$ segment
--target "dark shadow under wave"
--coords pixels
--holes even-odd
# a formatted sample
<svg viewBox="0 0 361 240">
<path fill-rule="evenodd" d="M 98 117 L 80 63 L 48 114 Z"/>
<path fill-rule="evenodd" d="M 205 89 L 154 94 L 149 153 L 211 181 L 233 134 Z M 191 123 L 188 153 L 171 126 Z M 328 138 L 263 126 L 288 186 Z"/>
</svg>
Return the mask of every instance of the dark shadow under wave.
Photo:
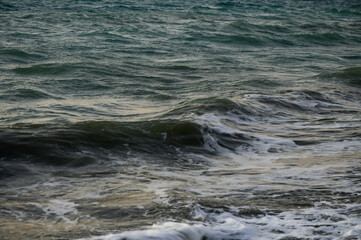
<svg viewBox="0 0 361 240">
<path fill-rule="evenodd" d="M 215 155 L 227 152 L 248 151 L 262 151 L 267 154 L 282 151 L 287 146 L 291 147 L 317 144 L 327 141 L 344 140 L 353 137 L 353 133 L 357 132 L 350 122 L 343 123 L 332 130 L 332 137 L 316 134 L 322 133 L 333 126 L 314 128 L 309 132 L 305 133 L 309 125 L 315 122 L 319 125 L 319 120 L 325 118 L 329 119 L 333 116 L 347 115 L 359 113 L 360 109 L 340 104 L 330 95 L 325 95 L 311 90 L 290 91 L 279 95 L 266 95 L 252 94 L 244 96 L 242 101 L 236 102 L 226 98 L 202 98 L 184 102 L 179 104 L 174 108 L 154 119 L 123 122 L 118 120 L 100 121 L 93 120 L 66 124 L 16 124 L 11 127 L 0 129 L 0 161 L 27 161 L 49 165 L 83 166 L 104 161 L 111 161 L 110 155 L 125 161 L 130 159 L 130 154 L 135 157 L 146 155 L 145 159 L 177 159 L 180 154 L 191 153 L 206 155 Z M 279 126 L 283 124 L 289 125 L 285 129 Z"/>
<path fill-rule="evenodd" d="M 2 62 L 7 63 L 29 63 L 40 60 L 43 60 L 45 57 L 41 55 L 27 52 L 19 49 L 13 48 L 15 49 L 10 49 L 0 50 L 0 58 Z"/>
<path fill-rule="evenodd" d="M 159 157 L 165 159 L 176 158 L 179 153 L 217 154 L 219 148 L 233 150 L 242 145 L 248 145 L 252 137 L 239 133 L 229 133 L 220 131 L 205 124 L 189 120 L 165 119 L 159 120 L 128 122 L 100 121 L 90 121 L 60 126 L 48 125 L 20 125 L 7 129 L 2 129 L 0 136 L 0 156 L 3 161 L 27 161 L 49 165 L 83 166 L 101 161 L 109 161 L 109 155 L 116 156 L 120 159 L 127 159 L 130 153 L 136 155 L 149 155 L 151 159 Z"/>
<path fill-rule="evenodd" d="M 361 87 L 361 67 L 359 66 L 355 66 L 357 67 L 352 67 L 344 69 L 340 71 L 328 74 L 323 74 L 318 76 L 322 79 L 335 80 L 339 82 L 343 82 L 349 85 L 357 87 Z"/>
<path fill-rule="evenodd" d="M 29 125 L 3 130 L 0 135 L 0 154 L 3 159 L 30 159 L 34 162 L 41 162 L 52 165 L 61 165 L 65 164 L 76 165 L 86 165 L 103 159 L 110 150 L 121 156 L 132 150 L 140 153 L 161 154 L 165 154 L 174 152 L 174 146 L 182 147 L 199 148 L 202 146 L 202 138 L 201 127 L 197 124 L 185 121 L 167 120 L 162 121 L 128 122 L 130 123 L 100 121 L 82 122 L 65 126 L 37 125 Z"/>
</svg>

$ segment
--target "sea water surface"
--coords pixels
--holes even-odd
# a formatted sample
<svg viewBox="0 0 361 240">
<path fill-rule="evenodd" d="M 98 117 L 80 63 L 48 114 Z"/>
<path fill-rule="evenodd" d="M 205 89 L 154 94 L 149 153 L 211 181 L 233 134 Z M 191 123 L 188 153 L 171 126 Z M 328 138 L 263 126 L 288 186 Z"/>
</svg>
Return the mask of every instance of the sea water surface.
<svg viewBox="0 0 361 240">
<path fill-rule="evenodd" d="M 95 240 L 146 239 L 203 240 L 240 239 L 361 239 L 361 2 L 357 0 L 279 0 L 136 0 L 132 1 L 90 0 L 0 0 L 0 239 L 80 239 Z"/>
</svg>

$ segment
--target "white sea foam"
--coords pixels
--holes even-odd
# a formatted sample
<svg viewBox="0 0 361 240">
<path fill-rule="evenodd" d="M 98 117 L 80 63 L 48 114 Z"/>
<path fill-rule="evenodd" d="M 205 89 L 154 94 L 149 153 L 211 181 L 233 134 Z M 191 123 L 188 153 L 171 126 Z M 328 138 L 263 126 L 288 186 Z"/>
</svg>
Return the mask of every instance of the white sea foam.
<svg viewBox="0 0 361 240">
<path fill-rule="evenodd" d="M 74 224 L 78 221 L 74 220 L 72 220 L 67 216 L 70 215 L 76 216 L 78 213 L 77 207 L 79 205 L 67 200 L 55 199 L 54 199 L 49 201 L 49 202 L 46 206 L 42 206 L 43 211 L 49 216 L 49 215 L 53 215 L 58 219 L 65 221 L 65 222 Z"/>
<path fill-rule="evenodd" d="M 211 211 L 205 210 L 197 205 L 193 211 L 193 216 L 196 221 L 181 223 L 169 221 L 153 225 L 149 229 L 143 230 L 126 232 L 91 238 L 86 238 L 89 240 L 120 240 L 124 239 L 131 240 L 145 239 L 190 240 L 200 240 L 205 239 L 209 240 L 234 239 L 274 239 L 295 238 L 299 237 L 303 238 L 322 239 L 337 239 L 347 237 L 354 237 L 351 239 L 359 239 L 361 231 L 361 226 L 357 217 L 343 215 L 346 210 L 353 206 L 349 205 L 342 209 L 324 208 L 318 207 L 289 211 L 285 211 L 277 215 L 260 214 L 259 216 L 247 217 L 238 216 L 241 208 L 230 207 L 228 212 L 221 209 L 214 209 L 218 211 Z"/>
<path fill-rule="evenodd" d="M 166 240 L 176 240 L 197 239 L 201 239 L 204 234 L 204 225 L 190 225 L 185 223 L 167 222 L 161 224 L 153 225 L 150 229 L 141 231 L 126 232 L 119 234 L 112 234 L 105 236 L 91 238 L 87 238 L 94 240 L 124 240 L 122 239 L 131 240 L 149 239 Z"/>
<path fill-rule="evenodd" d="M 296 146 L 294 141 L 286 139 L 278 138 L 259 133 L 249 132 L 247 131 L 247 127 L 244 129 L 234 128 L 226 124 L 227 121 L 234 122 L 236 126 L 256 126 L 260 124 L 259 122 L 255 121 L 245 121 L 240 119 L 235 114 L 217 115 L 212 113 L 208 113 L 203 115 L 196 118 L 195 120 L 211 129 L 215 132 L 222 134 L 228 134 L 232 135 L 239 134 L 246 138 L 251 145 L 246 147 L 240 146 L 237 152 L 239 154 L 246 151 L 248 152 L 250 151 L 258 153 L 266 153 L 272 149 L 272 151 L 283 151 L 287 148 L 291 148 Z M 215 151 L 220 152 L 224 154 L 230 154 L 230 151 L 219 145 L 217 137 L 212 134 L 208 133 L 204 133 L 203 137 L 204 141 L 205 148 L 211 151 Z"/>
<path fill-rule="evenodd" d="M 289 130 L 291 136 L 296 131 L 302 130 L 308 132 L 325 129 L 336 129 L 338 132 L 345 128 L 350 129 L 356 128 L 360 126 L 359 121 L 350 119 L 346 122 L 336 120 L 332 123 L 317 125 L 305 119 L 301 121 L 294 122 L 287 120 L 270 117 L 268 123 L 255 118 L 253 120 L 241 118 L 238 114 L 228 113 L 220 115 L 213 113 L 207 113 L 194 118 L 195 121 L 206 127 L 207 131 L 203 132 L 204 147 L 210 151 L 215 151 L 225 156 L 236 157 L 236 158 L 243 157 L 254 160 L 267 158 L 270 160 L 275 160 L 282 156 L 271 154 L 272 153 L 287 152 L 290 157 L 296 153 L 297 157 L 301 156 L 297 153 L 301 151 L 303 156 L 310 156 L 315 154 L 319 156 L 319 154 L 327 155 L 347 151 L 357 151 L 361 150 L 361 146 L 358 140 L 350 140 L 334 141 L 331 138 L 329 142 L 324 142 L 324 139 L 318 143 L 303 146 L 297 145 L 291 137 L 286 137 Z M 216 134 L 226 134 L 234 136 L 235 140 L 237 139 L 237 134 L 246 139 L 247 144 L 241 145 L 234 152 L 220 145 Z M 316 139 L 321 136 L 315 132 L 316 135 L 309 136 L 310 139 Z M 259 97 L 258 95 L 252 96 L 252 98 Z M 304 101 L 317 101 L 307 99 Z M 285 135 L 285 137 L 277 137 L 280 135 Z M 275 120 L 277 124 L 273 124 Z"/>
<path fill-rule="evenodd" d="M 356 225 L 353 227 L 348 231 L 344 233 L 343 237 L 350 239 L 361 239 L 361 225 L 359 224 L 360 225 Z"/>
<path fill-rule="evenodd" d="M 21 211 L 12 211 L 4 209 L 0 209 L 0 216 L 4 214 L 9 215 L 16 218 L 16 219 L 21 220 L 25 219 L 26 215 L 26 213 Z"/>
</svg>

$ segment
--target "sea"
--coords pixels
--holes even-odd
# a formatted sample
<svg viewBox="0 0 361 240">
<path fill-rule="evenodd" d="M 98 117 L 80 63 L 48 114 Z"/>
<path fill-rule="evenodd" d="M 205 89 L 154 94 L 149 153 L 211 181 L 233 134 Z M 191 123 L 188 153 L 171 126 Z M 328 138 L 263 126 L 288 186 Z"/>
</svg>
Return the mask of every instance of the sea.
<svg viewBox="0 0 361 240">
<path fill-rule="evenodd" d="M 273 240 L 330 239 L 361 240 L 361 0 L 21 0 L 0 0 L 0 240 Z"/>
</svg>

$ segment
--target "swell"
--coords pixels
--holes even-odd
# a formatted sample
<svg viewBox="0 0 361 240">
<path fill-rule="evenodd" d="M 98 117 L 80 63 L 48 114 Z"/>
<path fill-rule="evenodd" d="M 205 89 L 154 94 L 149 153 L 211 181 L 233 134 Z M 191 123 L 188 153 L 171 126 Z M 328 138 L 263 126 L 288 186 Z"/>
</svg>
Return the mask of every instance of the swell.
<svg viewBox="0 0 361 240">
<path fill-rule="evenodd" d="M 29 63 L 40 60 L 43 60 L 44 58 L 42 55 L 31 53 L 24 51 L 23 50 L 14 48 L 12 49 L 9 48 L 9 49 L 0 50 L 0 59 L 5 63 Z"/>
<path fill-rule="evenodd" d="M 201 98 L 189 101 L 185 101 L 180 103 L 175 107 L 162 116 L 165 117 L 183 117 L 187 115 L 193 114 L 200 115 L 211 112 L 220 114 L 224 114 L 228 112 L 234 112 L 239 114 L 239 115 L 243 114 L 248 115 L 252 114 L 252 110 L 248 107 L 243 104 L 231 100 L 227 98 L 209 97 L 211 98 Z"/>
<path fill-rule="evenodd" d="M 325 80 L 329 80 L 344 83 L 351 86 L 357 87 L 361 87 L 361 68 L 360 66 L 357 66 L 353 67 L 347 68 L 337 72 L 326 74 L 322 74 L 318 76 L 319 78 Z"/>
<path fill-rule="evenodd" d="M 86 165 L 104 159 L 108 151 L 116 152 L 120 157 L 131 150 L 141 153 L 155 153 L 164 154 L 175 151 L 171 146 L 189 146 L 200 147 L 202 143 L 200 127 L 193 123 L 188 122 L 164 121 L 134 122 L 132 123 L 92 121 L 94 122 L 82 122 L 63 126 L 39 125 L 31 125 L 11 128 L 1 131 L 1 153 L 2 159 L 30 159 L 34 162 L 42 162 L 46 164 L 57 165 L 67 164 L 74 165 Z"/>
<path fill-rule="evenodd" d="M 0 99 L 12 100 L 16 101 L 21 100 L 50 99 L 50 98 L 57 99 L 62 99 L 61 97 L 54 95 L 51 94 L 43 90 L 35 88 L 17 88 L 15 89 L 10 89 L 4 92 L 0 95 Z"/>
<path fill-rule="evenodd" d="M 121 122 L 105 122 L 101 121 L 81 122 L 61 127 L 57 126 L 35 125 L 22 126 L 2 130 L 0 136 L 0 154 L 3 160 L 12 160 L 16 159 L 53 165 L 61 165 L 82 166 L 101 161 L 107 161 L 109 153 L 116 156 L 120 159 L 126 159 L 131 151 L 134 155 L 143 154 L 151 155 L 151 158 L 161 157 L 174 158 L 180 151 L 190 153 L 214 154 L 217 149 L 213 144 L 219 144 L 219 146 L 232 149 L 246 143 L 250 140 L 241 134 L 232 134 L 219 132 L 206 126 L 191 121 L 171 120 L 154 120 L 155 121 Z M 212 143 L 204 136 L 212 136 L 212 139 L 216 139 L 216 143 Z"/>
<path fill-rule="evenodd" d="M 224 132 L 200 119 L 195 119 L 193 114 L 199 116 L 209 113 L 223 115 L 228 112 L 241 116 L 242 112 L 248 112 L 244 107 L 228 99 L 209 98 L 211 99 L 200 99 L 186 103 L 186 102 L 153 120 L 127 122 L 111 121 L 86 121 L 68 124 L 16 124 L 9 128 L 2 128 L 0 132 L 0 155 L 2 160 L 11 160 L 16 159 L 55 165 L 84 165 L 105 160 L 110 153 L 114 154 L 123 159 L 127 158 L 129 152 L 136 154 L 149 154 L 153 157 L 160 156 L 176 156 L 180 151 L 188 153 L 216 154 L 220 147 L 233 150 L 240 145 L 247 145 L 252 137 L 239 133 Z"/>
<path fill-rule="evenodd" d="M 360 132 L 358 128 L 360 121 L 355 116 L 361 112 L 359 108 L 340 104 L 336 100 L 317 92 L 307 90 L 290 92 L 277 96 L 262 95 L 256 94 L 246 95 L 238 102 L 223 98 L 206 98 L 185 102 L 154 119 L 124 122 L 118 120 L 106 121 L 87 121 L 65 124 L 17 124 L 7 128 L 2 128 L 0 132 L 0 155 L 2 160 L 9 161 L 16 159 L 54 165 L 63 165 L 82 166 L 101 161 L 110 161 L 109 155 L 116 156 L 120 159 L 126 161 L 130 156 L 147 155 L 151 158 L 177 159 L 180 153 L 194 153 L 206 155 L 222 154 L 230 152 L 248 151 L 267 154 L 282 151 L 299 146 L 355 139 L 359 136 Z"/>
<path fill-rule="evenodd" d="M 71 74 L 72 76 L 77 75 L 82 76 L 85 74 L 94 74 L 103 76 L 116 75 L 120 74 L 121 70 L 113 66 L 109 66 L 104 64 L 99 64 L 91 62 L 83 62 L 73 63 L 70 62 L 66 63 L 52 63 L 36 64 L 28 66 L 20 67 L 13 68 L 12 71 L 17 74 L 22 75 L 55 75 L 53 76 L 62 75 L 67 75 Z"/>
</svg>

